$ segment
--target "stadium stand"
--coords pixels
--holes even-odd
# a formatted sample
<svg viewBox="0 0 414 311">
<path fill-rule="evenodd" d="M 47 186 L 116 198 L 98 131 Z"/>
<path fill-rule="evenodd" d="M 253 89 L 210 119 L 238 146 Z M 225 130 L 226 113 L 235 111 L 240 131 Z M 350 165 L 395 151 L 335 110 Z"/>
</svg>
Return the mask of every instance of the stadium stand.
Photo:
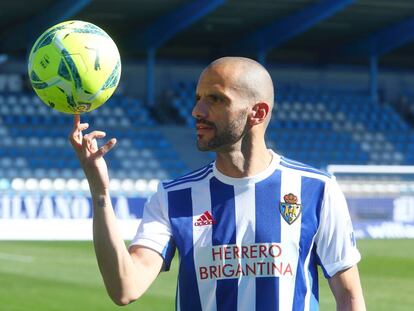
<svg viewBox="0 0 414 311">
<path fill-rule="evenodd" d="M 0 94 L 0 176 L 11 179 L 16 178 L 63 178 L 67 179 L 74 178 L 80 179 L 84 177 L 77 160 L 66 138 L 72 126 L 72 117 L 49 109 L 35 95 L 22 94 Z M 136 179 L 143 178 L 149 180 L 154 178 L 159 179 L 167 179 L 182 174 L 188 167 L 178 158 L 173 148 L 158 129 L 154 127 L 155 123 L 142 103 L 134 99 L 115 96 L 97 112 L 96 110 L 82 117 L 82 122 L 88 122 L 95 128 L 105 128 L 109 137 L 117 137 L 120 142 L 113 152 L 109 153 L 107 159 L 110 164 L 110 172 L 113 177 L 121 179 L 132 178 Z"/>
<path fill-rule="evenodd" d="M 277 94 L 277 99 L 268 133 L 268 144 L 284 155 L 323 169 L 329 164 L 414 164 L 414 134 L 410 125 L 398 112 L 394 107 L 385 103 L 376 104 L 367 96 L 358 94 L 339 92 L 321 92 L 281 87 Z M 9 179 L 18 178 L 66 178 L 84 178 L 78 162 L 69 146 L 66 138 L 71 127 L 72 117 L 47 108 L 35 95 L 24 93 L 0 93 L 0 171 L 2 176 Z M 83 122 L 89 122 L 95 128 L 106 128 L 107 137 L 116 137 L 120 140 L 117 148 L 107 156 L 110 166 L 112 176 L 121 180 L 129 178 L 136 179 L 168 179 L 178 176 L 187 170 L 188 166 L 174 150 L 171 143 L 158 128 L 160 124 L 152 118 L 146 106 L 139 100 L 117 95 L 101 108 L 83 116 Z M 191 113 L 194 103 L 195 81 L 175 83 L 171 93 L 170 103 L 186 126 L 191 128 L 194 124 Z"/>
<path fill-rule="evenodd" d="M 195 82 L 187 82 L 181 81 L 176 83 L 172 86 L 172 90 L 171 94 L 173 94 L 171 100 L 171 104 L 176 110 L 178 115 L 184 123 L 188 126 L 194 125 L 194 118 L 190 115 L 194 105 L 195 94 L 196 84 Z"/>
<path fill-rule="evenodd" d="M 350 92 L 321 92 L 291 88 L 287 90 L 282 87 L 277 94 L 276 104 L 268 133 L 268 143 L 281 153 L 287 156 L 323 169 L 329 164 L 375 164 L 380 165 L 413 164 L 414 133 L 411 127 L 392 106 L 386 103 L 373 103 L 369 96 Z M 195 82 L 179 82 L 174 85 L 173 97 L 171 101 L 184 123 L 189 127 L 193 124 L 191 113 L 194 102 Z"/>
<path fill-rule="evenodd" d="M 274 120 L 271 124 L 273 138 L 282 150 L 301 160 L 322 168 L 328 163 L 335 164 L 405 164 L 410 162 L 397 147 L 395 141 L 396 133 L 403 133 L 407 138 L 412 137 L 409 126 L 389 105 L 373 103 L 369 97 L 351 94 L 338 94 L 331 93 L 317 94 L 296 93 L 286 94 L 282 93 L 275 113 Z M 288 132 L 293 132 L 292 137 L 285 137 Z M 276 139 L 280 136 L 281 140 Z M 287 147 L 283 150 L 286 143 Z"/>
</svg>

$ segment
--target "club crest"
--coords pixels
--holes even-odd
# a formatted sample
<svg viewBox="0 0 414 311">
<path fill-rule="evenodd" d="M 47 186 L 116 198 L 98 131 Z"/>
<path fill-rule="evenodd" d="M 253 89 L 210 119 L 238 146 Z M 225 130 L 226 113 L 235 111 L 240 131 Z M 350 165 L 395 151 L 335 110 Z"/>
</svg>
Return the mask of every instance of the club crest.
<svg viewBox="0 0 414 311">
<path fill-rule="evenodd" d="M 283 199 L 284 199 L 285 203 L 280 202 L 280 207 L 279 205 L 280 212 L 282 216 L 289 225 L 293 223 L 300 215 L 302 210 L 302 204 L 297 204 L 297 196 L 291 193 L 284 195 Z"/>
</svg>

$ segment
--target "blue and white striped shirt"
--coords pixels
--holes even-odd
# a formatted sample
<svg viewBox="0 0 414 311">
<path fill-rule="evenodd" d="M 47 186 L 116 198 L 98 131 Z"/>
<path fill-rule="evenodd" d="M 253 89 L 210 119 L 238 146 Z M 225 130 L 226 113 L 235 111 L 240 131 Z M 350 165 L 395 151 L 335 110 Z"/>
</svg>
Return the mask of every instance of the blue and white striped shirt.
<svg viewBox="0 0 414 311">
<path fill-rule="evenodd" d="M 176 180 L 160 184 L 157 193 L 150 198 L 144 210 L 143 218 L 132 244 L 143 245 L 160 253 L 168 269 L 176 248 L 179 252 L 180 260 L 176 302 L 176 310 L 250 310 L 318 310 L 318 280 L 317 265 L 321 266 L 326 277 L 330 277 L 338 272 L 354 265 L 361 259 L 356 247 L 350 218 L 345 199 L 334 177 L 305 165 L 282 157 L 272 152 L 273 158 L 269 167 L 258 175 L 244 178 L 232 178 L 224 175 L 217 170 L 214 163 Z"/>
</svg>

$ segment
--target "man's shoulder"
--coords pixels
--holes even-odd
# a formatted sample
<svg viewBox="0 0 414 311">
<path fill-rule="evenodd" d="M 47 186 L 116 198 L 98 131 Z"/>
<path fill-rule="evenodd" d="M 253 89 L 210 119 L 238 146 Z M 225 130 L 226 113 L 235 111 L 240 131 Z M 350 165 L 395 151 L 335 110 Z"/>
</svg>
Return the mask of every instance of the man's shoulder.
<svg viewBox="0 0 414 311">
<path fill-rule="evenodd" d="M 190 186 L 191 183 L 198 182 L 205 179 L 206 178 L 213 172 L 213 162 L 210 163 L 196 170 L 190 172 L 184 175 L 172 180 L 165 181 L 161 184 L 165 190 L 172 190 L 183 187 Z"/>
<path fill-rule="evenodd" d="M 282 169 L 284 168 L 291 172 L 297 173 L 306 177 L 314 178 L 319 179 L 325 181 L 331 180 L 333 177 L 332 175 L 325 171 L 314 167 L 310 165 L 287 158 L 283 156 L 280 159 L 280 165 Z"/>
</svg>

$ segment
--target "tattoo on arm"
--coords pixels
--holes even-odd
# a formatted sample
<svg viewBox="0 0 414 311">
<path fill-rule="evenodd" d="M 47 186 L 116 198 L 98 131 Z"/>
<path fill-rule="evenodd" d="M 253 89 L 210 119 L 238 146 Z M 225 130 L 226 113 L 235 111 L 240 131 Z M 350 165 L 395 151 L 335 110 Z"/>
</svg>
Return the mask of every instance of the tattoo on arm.
<svg viewBox="0 0 414 311">
<path fill-rule="evenodd" d="M 106 200 L 105 199 L 104 197 L 99 197 L 98 200 L 98 206 L 99 208 L 103 208 L 105 205 Z"/>
<path fill-rule="evenodd" d="M 99 196 L 93 199 L 94 203 L 94 204 L 96 207 L 101 209 L 108 205 L 108 201 L 107 201 L 108 199 L 104 196 Z"/>
</svg>

